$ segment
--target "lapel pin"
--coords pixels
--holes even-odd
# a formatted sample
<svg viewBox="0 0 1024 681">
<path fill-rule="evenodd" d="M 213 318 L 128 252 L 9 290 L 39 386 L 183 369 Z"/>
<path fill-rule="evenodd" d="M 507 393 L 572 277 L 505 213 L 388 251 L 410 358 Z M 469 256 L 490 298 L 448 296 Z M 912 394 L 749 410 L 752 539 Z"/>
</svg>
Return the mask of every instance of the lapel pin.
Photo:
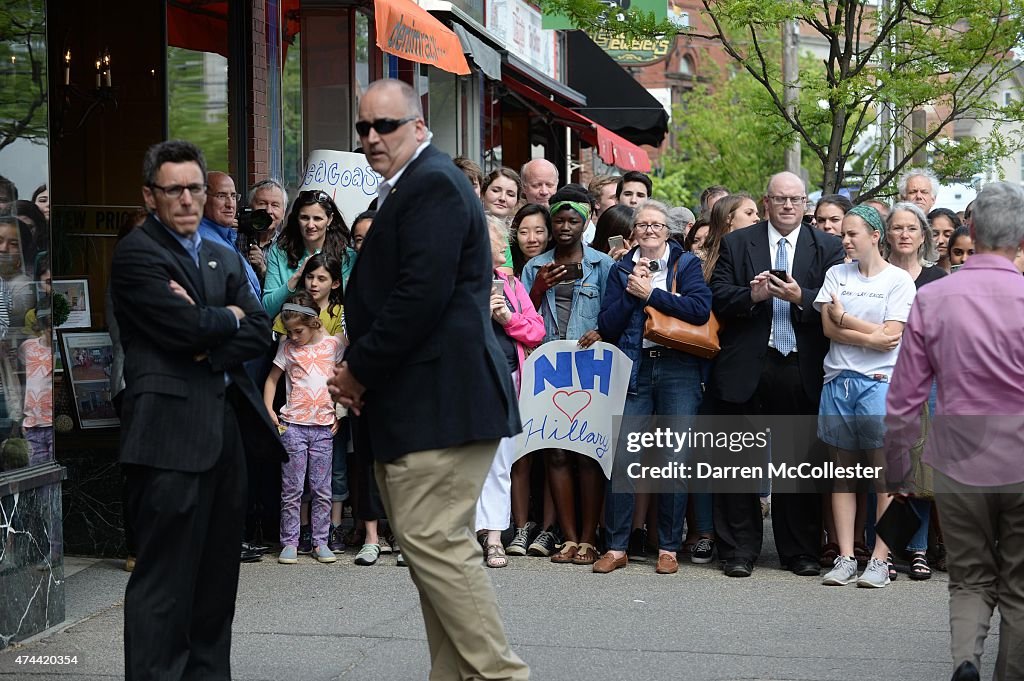
<svg viewBox="0 0 1024 681">
<path fill-rule="evenodd" d="M 212 269 L 216 269 L 217 265 L 216 261 L 211 260 L 207 263 L 210 268 Z"/>
</svg>

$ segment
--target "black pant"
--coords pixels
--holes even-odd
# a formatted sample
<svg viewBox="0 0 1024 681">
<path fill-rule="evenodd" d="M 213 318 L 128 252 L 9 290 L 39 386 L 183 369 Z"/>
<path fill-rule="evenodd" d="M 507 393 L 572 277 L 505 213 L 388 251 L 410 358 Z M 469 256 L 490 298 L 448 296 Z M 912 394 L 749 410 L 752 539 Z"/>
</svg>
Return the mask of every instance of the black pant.
<svg viewBox="0 0 1024 681">
<path fill-rule="evenodd" d="M 231 385 L 225 403 L 223 448 L 214 468 L 198 474 L 139 466 L 127 467 L 128 515 L 134 525 L 137 544 L 137 562 L 126 590 L 124 609 L 125 672 L 128 680 L 230 679 L 230 641 L 239 573 L 239 546 L 242 538 L 246 500 L 246 465 L 238 421 L 231 399 L 243 399 Z"/>
<path fill-rule="evenodd" d="M 769 348 L 754 395 L 746 403 L 734 403 L 716 400 L 712 408 L 714 414 L 777 415 L 782 416 L 813 415 L 818 413 L 818 400 L 807 395 L 802 383 L 796 352 L 785 357 Z M 793 494 L 773 494 L 771 507 L 774 537 L 781 563 L 785 568 L 791 560 L 801 556 L 818 558 L 822 526 L 820 494 L 811 493 Z M 714 524 L 720 558 L 756 561 L 760 554 L 763 536 L 763 525 L 759 497 L 755 494 L 714 494 L 713 499 Z"/>
</svg>

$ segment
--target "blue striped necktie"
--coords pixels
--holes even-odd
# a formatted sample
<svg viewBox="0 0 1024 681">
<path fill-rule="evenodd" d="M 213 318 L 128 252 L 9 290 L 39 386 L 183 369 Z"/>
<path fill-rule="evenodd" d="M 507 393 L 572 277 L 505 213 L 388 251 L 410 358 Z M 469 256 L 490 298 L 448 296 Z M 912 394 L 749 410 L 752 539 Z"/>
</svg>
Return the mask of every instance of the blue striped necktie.
<svg viewBox="0 0 1024 681">
<path fill-rule="evenodd" d="M 793 352 L 796 346 L 795 332 L 791 323 L 790 303 L 773 296 L 772 311 L 772 332 L 775 349 L 784 356 Z M 788 258 L 785 238 L 780 238 L 775 261 L 775 269 L 788 271 Z"/>
</svg>

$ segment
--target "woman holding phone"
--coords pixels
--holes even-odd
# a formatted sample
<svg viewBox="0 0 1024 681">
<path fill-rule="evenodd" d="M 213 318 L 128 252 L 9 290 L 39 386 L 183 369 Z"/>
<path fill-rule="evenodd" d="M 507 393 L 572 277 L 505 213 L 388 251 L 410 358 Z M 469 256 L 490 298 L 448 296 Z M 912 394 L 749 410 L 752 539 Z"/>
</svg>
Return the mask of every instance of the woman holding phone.
<svg viewBox="0 0 1024 681">
<path fill-rule="evenodd" d="M 526 350 L 534 348 L 544 339 L 545 331 L 543 320 L 537 312 L 522 282 L 515 277 L 504 274 L 501 269 L 505 261 L 505 249 L 509 240 L 509 230 L 502 218 L 491 215 L 487 217 L 490 236 L 494 274 L 490 302 L 492 323 L 495 334 L 507 360 L 507 367 L 518 390 L 520 383 L 519 378 L 526 355 Z M 501 540 L 501 532 L 508 527 L 511 511 L 511 470 L 515 453 L 515 437 L 502 439 L 486 478 L 477 504 L 476 517 L 476 532 L 485 552 L 485 564 L 491 568 L 505 567 L 508 561 Z"/>
<path fill-rule="evenodd" d="M 523 269 L 523 283 L 545 323 L 545 340 L 576 340 L 582 349 L 602 339 L 597 330 L 598 318 L 608 276 L 615 263 L 610 257 L 583 244 L 582 235 L 590 213 L 590 198 L 578 190 L 563 188 L 550 201 L 554 248 L 531 259 Z M 590 458 L 559 450 L 546 450 L 547 471 L 559 525 L 565 539 L 551 560 L 556 563 L 592 564 L 597 560 L 596 535 L 604 488 L 604 477 L 599 464 Z M 580 482 L 582 528 L 577 529 L 572 459 L 577 459 Z M 546 527 L 531 547 L 554 537 L 554 527 Z"/>
<path fill-rule="evenodd" d="M 695 356 L 654 343 L 644 338 L 645 308 L 649 305 L 665 314 L 691 324 L 702 325 L 708 321 L 711 310 L 711 292 L 702 274 L 701 261 L 669 236 L 666 205 L 654 200 L 646 200 L 636 208 L 632 239 L 637 245 L 623 257 L 610 275 L 599 318 L 599 332 L 603 338 L 616 344 L 633 362 L 623 417 L 695 416 L 702 399 L 701 385 L 704 362 Z M 592 566 L 595 573 L 608 573 L 625 566 L 634 513 L 635 492 L 609 490 L 605 502 L 605 525 L 608 536 L 608 551 Z M 687 499 L 686 491 L 675 490 L 657 495 L 659 554 L 656 567 L 657 574 L 674 574 L 678 568 L 676 552 L 680 549 Z M 613 485 L 631 487 L 625 468 L 630 458 L 621 447 L 613 475 Z M 640 428 L 636 419 L 623 429 Z"/>
</svg>

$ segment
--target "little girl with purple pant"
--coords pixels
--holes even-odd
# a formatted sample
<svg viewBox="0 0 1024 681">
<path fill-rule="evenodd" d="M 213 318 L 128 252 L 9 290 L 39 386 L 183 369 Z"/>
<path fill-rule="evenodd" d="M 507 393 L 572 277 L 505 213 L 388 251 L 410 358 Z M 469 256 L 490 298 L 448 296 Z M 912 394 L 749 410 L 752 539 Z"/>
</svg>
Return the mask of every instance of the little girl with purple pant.
<svg viewBox="0 0 1024 681">
<path fill-rule="evenodd" d="M 319 562 L 328 563 L 337 560 L 328 545 L 332 496 L 331 479 L 333 456 L 333 437 L 337 427 L 335 406 L 327 390 L 327 381 L 343 354 L 343 346 L 339 338 L 326 334 L 319 316 L 319 307 L 304 290 L 292 296 L 282 308 L 281 317 L 288 335 L 282 340 L 264 388 L 264 399 L 271 418 L 282 431 L 282 440 L 290 459 L 282 465 L 282 496 L 280 537 L 283 547 L 277 562 L 285 564 L 296 563 L 300 523 L 300 501 L 307 473 L 312 500 L 310 511 L 314 549 L 313 555 Z M 273 410 L 273 400 L 281 374 L 285 376 L 287 401 L 278 417 Z"/>
</svg>

